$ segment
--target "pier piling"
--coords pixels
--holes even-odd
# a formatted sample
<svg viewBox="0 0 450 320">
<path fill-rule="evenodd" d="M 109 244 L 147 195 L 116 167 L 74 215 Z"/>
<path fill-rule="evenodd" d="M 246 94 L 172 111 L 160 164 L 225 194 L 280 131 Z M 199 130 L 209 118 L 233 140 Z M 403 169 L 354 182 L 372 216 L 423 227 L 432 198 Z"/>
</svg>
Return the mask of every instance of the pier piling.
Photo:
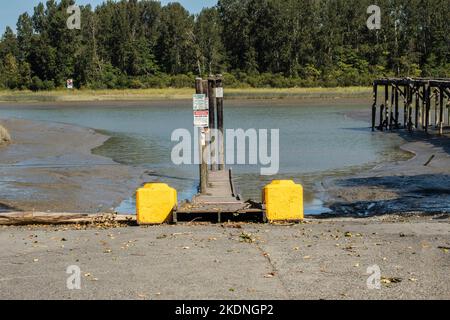
<svg viewBox="0 0 450 320">
<path fill-rule="evenodd" d="M 375 80 L 373 84 L 373 98 L 371 126 L 374 132 L 376 128 L 380 131 L 390 131 L 397 130 L 402 128 L 412 132 L 421 130 L 428 133 L 432 122 L 433 112 L 434 114 L 434 126 L 442 136 L 450 126 L 450 105 L 450 88 L 450 79 L 402 78 L 387 78 Z M 382 104 L 378 106 L 378 86 L 384 87 L 384 100 Z M 400 116 L 399 100 L 401 96 L 404 102 L 403 111 L 403 124 L 399 123 Z M 379 112 L 378 117 L 380 123 L 376 126 L 377 112 Z M 433 97 L 435 102 L 432 109 L 432 103 Z M 447 98 L 448 103 L 444 104 Z"/>
</svg>

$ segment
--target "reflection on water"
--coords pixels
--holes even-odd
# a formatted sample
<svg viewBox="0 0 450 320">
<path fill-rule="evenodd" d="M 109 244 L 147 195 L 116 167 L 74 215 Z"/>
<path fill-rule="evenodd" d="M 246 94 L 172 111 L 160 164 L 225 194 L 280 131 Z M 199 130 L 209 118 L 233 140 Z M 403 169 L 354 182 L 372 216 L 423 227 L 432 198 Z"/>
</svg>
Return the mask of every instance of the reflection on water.
<svg viewBox="0 0 450 320">
<path fill-rule="evenodd" d="M 306 213 L 315 214 L 325 211 L 317 197 L 321 179 L 325 176 L 350 173 L 383 160 L 404 158 L 405 154 L 398 149 L 401 139 L 393 135 L 390 140 L 380 135 L 371 133 L 366 122 L 353 119 L 345 115 L 353 109 L 367 106 L 301 106 L 283 105 L 283 102 L 247 102 L 243 105 L 235 101 L 226 104 L 225 124 L 227 128 L 258 129 L 280 129 L 280 173 L 272 177 L 259 176 L 259 166 L 232 166 L 243 198 L 261 199 L 261 190 L 264 185 L 275 179 L 293 179 L 305 186 Z M 197 192 L 198 178 L 198 166 L 194 165 L 175 166 L 170 160 L 171 150 L 175 143 L 170 141 L 173 130 L 180 128 L 192 129 L 192 113 L 190 101 L 182 102 L 155 102 L 153 106 L 129 106 L 121 108 L 104 106 L 76 107 L 9 108 L 1 110 L 1 116 L 70 123 L 100 130 L 113 137 L 102 146 L 94 150 L 95 153 L 109 157 L 120 163 L 142 167 L 149 171 L 149 181 L 158 180 L 166 182 L 178 190 L 180 200 L 189 199 Z M 127 199 L 120 209 L 124 212 L 134 211 L 134 199 Z"/>
</svg>

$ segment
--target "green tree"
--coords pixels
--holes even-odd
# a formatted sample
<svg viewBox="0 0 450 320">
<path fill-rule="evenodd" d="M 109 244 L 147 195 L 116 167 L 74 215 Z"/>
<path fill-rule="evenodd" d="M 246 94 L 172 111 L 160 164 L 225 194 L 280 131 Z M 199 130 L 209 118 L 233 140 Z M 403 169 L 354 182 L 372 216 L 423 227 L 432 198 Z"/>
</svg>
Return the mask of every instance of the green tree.
<svg viewBox="0 0 450 320">
<path fill-rule="evenodd" d="M 252 36 L 252 20 L 248 12 L 252 10 L 249 5 L 249 0 L 219 0 L 217 5 L 223 28 L 223 39 L 229 65 L 230 65 L 232 70 L 241 70 L 250 73 L 258 73 L 258 64 L 256 60 L 256 51 L 253 45 Z"/>
<path fill-rule="evenodd" d="M 20 61 L 28 61 L 28 56 L 31 50 L 33 34 L 33 23 L 31 18 L 27 13 L 23 13 L 25 14 L 20 15 L 17 24 L 17 35 L 19 54 L 18 56 Z"/>
<path fill-rule="evenodd" d="M 450 77 L 450 41 L 448 0 L 219 0 L 216 7 L 202 10 L 197 16 L 192 15 L 177 2 L 162 6 L 159 2 L 150 0 L 106 0 L 94 10 L 91 6 L 82 6 L 82 19 L 81 30 L 69 30 L 66 25 L 68 15 L 66 10 L 75 0 L 49 0 L 37 5 L 31 18 L 26 12 L 18 17 L 17 35 L 8 27 L 0 40 L 0 87 L 29 88 L 36 90 L 63 87 L 67 78 L 75 78 L 75 85 L 95 88 L 184 86 L 192 83 L 192 73 L 226 73 L 227 83 L 234 85 L 264 86 L 369 85 L 376 76 L 413 76 Z M 382 30 L 368 30 L 366 25 L 368 5 L 380 5 L 382 12 Z"/>
<path fill-rule="evenodd" d="M 19 87 L 20 83 L 19 84 L 20 77 L 19 66 L 17 61 L 15 57 L 10 53 L 8 53 L 5 57 L 3 62 L 2 71 L 2 75 L 4 86 L 11 89 L 15 89 Z"/>
<path fill-rule="evenodd" d="M 218 13 L 217 8 L 211 8 L 207 9 L 203 9 L 197 17 L 195 22 L 194 35 L 196 40 L 197 58 L 197 62 L 199 74 L 209 73 L 210 74 L 216 74 L 224 72 L 224 49 L 221 36 L 223 32 Z"/>
<path fill-rule="evenodd" d="M 17 40 L 16 36 L 10 27 L 7 27 L 5 32 L 2 37 L 0 45 L 0 58 L 5 59 L 7 55 L 11 55 L 15 57 L 19 57 L 19 49 Z"/>
<path fill-rule="evenodd" d="M 160 35 L 158 41 L 156 58 L 160 63 L 162 70 L 168 73 L 177 74 L 192 72 L 195 67 L 195 41 L 193 33 L 194 25 L 194 19 L 192 15 L 178 3 L 170 3 L 162 9 L 160 29 L 159 30 Z"/>
</svg>

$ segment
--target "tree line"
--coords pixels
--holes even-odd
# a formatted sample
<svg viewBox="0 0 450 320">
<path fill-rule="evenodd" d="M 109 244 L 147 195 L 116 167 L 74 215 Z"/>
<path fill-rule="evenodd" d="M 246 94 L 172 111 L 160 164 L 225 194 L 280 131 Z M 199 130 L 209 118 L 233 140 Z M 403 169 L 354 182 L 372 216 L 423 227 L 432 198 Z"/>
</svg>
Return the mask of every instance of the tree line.
<svg viewBox="0 0 450 320">
<path fill-rule="evenodd" d="M 67 79 L 73 79 L 76 86 L 82 88 L 122 88 L 189 87 L 193 85 L 193 78 L 198 75 L 224 74 L 227 86 L 280 87 L 369 85 L 376 77 L 399 76 L 450 77 L 450 13 L 449 0 L 219 0 L 217 6 L 203 9 L 199 14 L 190 14 L 179 2 L 162 6 L 158 1 L 144 0 L 107 1 L 95 8 L 89 5 L 81 6 L 81 30 L 67 28 L 68 7 L 76 3 L 72 0 L 49 0 L 36 6 L 32 14 L 24 13 L 18 17 L 15 33 L 9 26 L 0 40 L 0 88 L 42 90 L 64 87 Z M 381 8 L 381 30 L 369 30 L 366 23 L 369 16 L 367 9 L 373 2 Z"/>
</svg>

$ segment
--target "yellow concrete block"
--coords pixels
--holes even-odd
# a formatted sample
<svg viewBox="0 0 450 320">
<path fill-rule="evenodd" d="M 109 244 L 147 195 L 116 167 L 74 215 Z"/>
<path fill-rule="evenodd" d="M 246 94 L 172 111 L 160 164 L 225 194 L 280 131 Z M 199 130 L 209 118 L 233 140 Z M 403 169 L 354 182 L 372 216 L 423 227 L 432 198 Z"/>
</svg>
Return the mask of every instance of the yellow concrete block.
<svg viewBox="0 0 450 320">
<path fill-rule="evenodd" d="M 303 191 L 303 187 L 293 181 L 285 180 L 277 180 L 264 187 L 263 192 L 263 202 L 266 207 L 266 216 L 269 222 L 280 221 L 299 221 L 304 219 Z"/>
<path fill-rule="evenodd" d="M 166 184 L 160 183 L 153 183 L 147 184 L 144 187 L 137 190 L 136 199 L 136 206 L 137 220 L 139 224 L 162 224 L 166 222 L 171 218 L 173 211 L 177 205 L 177 191 Z"/>
</svg>

